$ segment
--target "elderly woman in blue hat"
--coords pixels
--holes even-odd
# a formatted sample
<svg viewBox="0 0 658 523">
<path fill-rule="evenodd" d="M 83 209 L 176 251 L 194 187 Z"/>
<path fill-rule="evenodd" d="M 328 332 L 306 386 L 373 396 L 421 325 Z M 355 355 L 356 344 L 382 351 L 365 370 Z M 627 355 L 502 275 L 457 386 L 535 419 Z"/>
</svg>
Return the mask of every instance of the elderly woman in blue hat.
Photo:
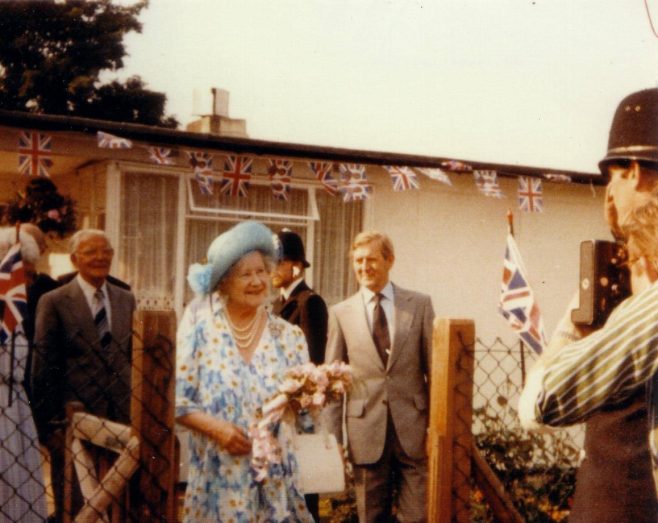
<svg viewBox="0 0 658 523">
<path fill-rule="evenodd" d="M 190 429 L 189 452 L 190 460 L 184 510 L 184 522 L 312 522 L 302 494 L 296 485 L 297 471 L 296 463 L 288 448 L 282 448 L 281 463 L 271 465 L 264 482 L 256 482 L 250 466 L 251 444 L 248 433 L 257 409 L 276 393 L 288 368 L 308 362 L 308 352 L 302 330 L 267 312 L 264 305 L 269 295 L 269 267 L 276 255 L 273 232 L 260 223 L 249 221 L 240 223 L 216 238 L 209 246 L 206 265 L 195 264 L 190 267 L 188 281 L 197 295 L 186 309 L 178 330 L 177 348 L 176 421 Z"/>
</svg>

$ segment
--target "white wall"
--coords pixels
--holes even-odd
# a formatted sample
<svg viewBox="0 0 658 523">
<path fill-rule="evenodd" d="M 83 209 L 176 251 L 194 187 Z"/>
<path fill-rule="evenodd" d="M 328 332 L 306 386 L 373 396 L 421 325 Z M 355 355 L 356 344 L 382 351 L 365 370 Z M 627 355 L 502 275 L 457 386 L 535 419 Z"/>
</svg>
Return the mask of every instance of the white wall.
<svg viewBox="0 0 658 523">
<path fill-rule="evenodd" d="M 499 181 L 506 198 L 500 200 L 486 197 L 478 193 L 471 174 L 451 175 L 452 187 L 421 177 L 421 190 L 393 193 L 388 174 L 371 169 L 368 176 L 375 186 L 375 195 L 369 202 L 365 217 L 365 227 L 380 230 L 389 234 L 396 248 L 396 263 L 392 272 L 392 279 L 401 286 L 425 292 L 432 296 L 437 317 L 454 317 L 475 319 L 477 336 L 487 343 L 499 337 L 509 346 L 517 339 L 502 316 L 497 312 L 507 229 L 506 212 L 511 208 L 514 214 L 515 236 L 540 308 L 549 337 L 578 286 L 579 270 L 579 247 L 581 240 L 611 238 L 602 216 L 604 187 L 575 184 L 560 184 L 544 181 L 544 213 L 524 213 L 517 209 L 517 178 L 503 178 Z"/>
</svg>

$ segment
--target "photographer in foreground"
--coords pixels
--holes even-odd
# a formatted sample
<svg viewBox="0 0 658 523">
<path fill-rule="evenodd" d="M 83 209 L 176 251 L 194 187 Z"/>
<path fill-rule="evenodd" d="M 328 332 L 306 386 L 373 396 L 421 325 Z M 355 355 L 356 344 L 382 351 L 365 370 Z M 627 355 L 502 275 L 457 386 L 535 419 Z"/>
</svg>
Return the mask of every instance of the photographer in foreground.
<svg viewBox="0 0 658 523">
<path fill-rule="evenodd" d="M 548 348 L 530 372 L 518 406 L 521 423 L 526 429 L 538 429 L 541 425 L 565 426 L 586 422 L 585 450 L 586 456 L 578 473 L 577 486 L 570 522 L 656 522 L 658 518 L 655 483 L 652 479 L 652 462 L 654 478 L 658 464 L 654 439 L 654 411 L 658 403 L 658 379 L 654 378 L 658 367 L 658 278 L 658 89 L 649 89 L 629 95 L 618 106 L 611 128 L 607 155 L 600 164 L 602 173 L 608 180 L 605 202 L 605 216 L 615 238 L 626 242 L 633 294 L 617 307 L 600 330 L 591 333 L 571 323 L 572 304 L 559 324 Z"/>
</svg>

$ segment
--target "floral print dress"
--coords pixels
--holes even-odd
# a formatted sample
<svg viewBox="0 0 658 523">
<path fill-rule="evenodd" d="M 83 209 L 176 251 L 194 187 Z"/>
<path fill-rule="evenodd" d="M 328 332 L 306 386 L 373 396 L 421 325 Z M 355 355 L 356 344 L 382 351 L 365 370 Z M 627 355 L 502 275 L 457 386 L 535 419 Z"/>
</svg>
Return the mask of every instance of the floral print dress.
<svg viewBox="0 0 658 523">
<path fill-rule="evenodd" d="M 257 409 L 276 393 L 288 368 L 308 362 L 308 353 L 304 336 L 300 329 L 268 313 L 268 320 L 259 343 L 249 363 L 242 357 L 232 337 L 225 315 L 225 311 L 217 294 L 196 298 L 186 309 L 178 330 L 177 345 L 176 416 L 201 411 L 233 423 L 247 432 Z M 296 486 L 297 464 L 286 442 L 280 440 L 282 451 L 281 464 L 270 465 L 269 476 L 261 483 L 256 482 L 250 466 L 251 455 L 234 456 L 224 451 L 213 441 L 198 432 L 190 431 L 188 481 L 184 505 L 184 523 L 223 522 L 244 523 L 249 522 L 313 522 L 312 518 L 306 507 L 303 495 Z"/>
</svg>

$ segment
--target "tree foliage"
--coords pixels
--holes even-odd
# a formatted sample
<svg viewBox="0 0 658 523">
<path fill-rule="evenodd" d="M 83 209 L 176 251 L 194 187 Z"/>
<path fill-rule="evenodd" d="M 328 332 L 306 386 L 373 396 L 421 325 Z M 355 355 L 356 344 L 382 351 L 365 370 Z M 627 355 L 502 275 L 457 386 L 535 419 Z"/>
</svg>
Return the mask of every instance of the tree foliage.
<svg viewBox="0 0 658 523">
<path fill-rule="evenodd" d="M 100 80 L 101 72 L 121 70 L 126 52 L 122 38 L 131 31 L 142 32 L 138 16 L 149 0 L 141 0 L 129 6 L 114 5 L 110 0 L 41 0 L 29 1 L 0 1 L 0 108 L 7 109 L 52 114 L 72 115 L 109 120 L 175 127 L 177 123 L 173 118 L 164 116 L 166 98 L 164 94 L 148 90 L 139 76 L 132 77 L 123 82 L 117 80 L 104 84 Z"/>
</svg>

